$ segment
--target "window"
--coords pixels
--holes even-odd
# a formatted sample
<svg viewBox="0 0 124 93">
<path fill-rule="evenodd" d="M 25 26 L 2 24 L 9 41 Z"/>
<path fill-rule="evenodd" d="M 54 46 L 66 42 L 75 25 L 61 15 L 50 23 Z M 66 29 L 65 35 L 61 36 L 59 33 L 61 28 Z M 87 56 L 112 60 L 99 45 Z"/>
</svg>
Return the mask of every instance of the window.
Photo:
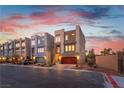
<svg viewBox="0 0 124 93">
<path fill-rule="evenodd" d="M 5 49 L 7 49 L 7 45 L 5 45 Z"/>
<path fill-rule="evenodd" d="M 60 36 L 56 36 L 55 38 L 55 42 L 60 42 Z"/>
<path fill-rule="evenodd" d="M 12 45 L 9 45 L 9 49 L 13 48 L 12 47 Z"/>
<path fill-rule="evenodd" d="M 22 42 L 22 46 L 24 47 L 25 46 L 25 42 Z"/>
<path fill-rule="evenodd" d="M 71 51 L 71 45 L 69 45 L 69 50 L 67 51 Z"/>
<path fill-rule="evenodd" d="M 75 51 L 75 45 L 70 46 L 72 47 L 72 51 Z"/>
<path fill-rule="evenodd" d="M 38 48 L 38 53 L 40 53 L 44 52 L 44 48 Z"/>
<path fill-rule="evenodd" d="M 40 39 L 38 39 L 38 46 L 41 42 Z"/>
<path fill-rule="evenodd" d="M 35 40 L 32 40 L 31 43 L 32 46 L 36 45 L 35 44 Z"/>
<path fill-rule="evenodd" d="M 72 35 L 75 35 L 73 32 Z"/>
<path fill-rule="evenodd" d="M 65 51 L 68 51 L 68 46 L 66 45 L 65 47 Z"/>
<path fill-rule="evenodd" d="M 1 50 L 3 50 L 3 47 L 1 47 Z"/>
<path fill-rule="evenodd" d="M 45 33 L 42 33 L 41 36 L 45 36 Z"/>
<path fill-rule="evenodd" d="M 16 43 L 16 47 L 19 47 L 19 43 Z"/>
<path fill-rule="evenodd" d="M 42 41 L 44 41 L 44 38 L 42 38 Z"/>
<path fill-rule="evenodd" d="M 73 45 L 65 45 L 65 52 L 68 52 L 75 51 L 75 45 L 71 44 Z"/>
<path fill-rule="evenodd" d="M 68 35 L 65 35 L 65 40 L 68 40 Z"/>
<path fill-rule="evenodd" d="M 56 52 L 59 53 L 60 53 L 60 46 L 57 46 L 56 48 Z"/>
</svg>

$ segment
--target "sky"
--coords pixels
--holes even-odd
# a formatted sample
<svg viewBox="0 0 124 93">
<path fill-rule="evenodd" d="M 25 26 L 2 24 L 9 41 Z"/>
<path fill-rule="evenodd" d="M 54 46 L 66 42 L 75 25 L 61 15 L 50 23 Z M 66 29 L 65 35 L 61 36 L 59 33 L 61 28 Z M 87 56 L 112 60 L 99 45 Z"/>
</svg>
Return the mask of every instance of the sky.
<svg viewBox="0 0 124 93">
<path fill-rule="evenodd" d="M 18 38 L 29 37 L 37 33 L 42 32 L 48 32 L 54 35 L 54 31 L 56 30 L 63 29 L 66 31 L 74 29 L 77 24 L 81 26 L 82 32 L 84 33 L 86 40 L 86 50 L 95 49 L 95 53 L 99 53 L 105 48 L 112 48 L 115 52 L 124 48 L 124 6 L 115 6 L 109 5 L 103 6 L 95 6 L 89 5 L 91 6 L 77 5 L 65 5 L 61 6 L 57 5 L 50 5 L 52 6 L 46 5 L 0 5 L 0 43 L 3 43 L 9 40 L 12 40 Z"/>
</svg>

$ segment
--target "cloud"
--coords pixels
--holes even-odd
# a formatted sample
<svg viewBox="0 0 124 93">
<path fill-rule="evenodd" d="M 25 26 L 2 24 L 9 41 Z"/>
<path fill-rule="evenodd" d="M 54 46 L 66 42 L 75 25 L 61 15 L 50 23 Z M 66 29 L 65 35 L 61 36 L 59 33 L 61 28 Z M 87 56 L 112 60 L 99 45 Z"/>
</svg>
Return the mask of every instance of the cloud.
<svg viewBox="0 0 124 93">
<path fill-rule="evenodd" d="M 18 20 L 25 19 L 27 17 L 21 14 L 14 14 L 10 16 L 9 15 L 8 20 Z"/>
<path fill-rule="evenodd" d="M 113 26 L 104 26 L 92 24 L 89 25 L 89 26 L 101 28 L 108 29 L 109 28 L 113 28 Z"/>
<path fill-rule="evenodd" d="M 108 33 L 113 34 L 120 34 L 123 33 L 117 30 L 113 30 Z"/>
<path fill-rule="evenodd" d="M 83 17 L 90 19 L 96 19 L 104 17 L 106 14 L 107 16 L 107 14 L 110 9 L 110 7 L 108 6 L 84 6 L 84 8 L 77 9 L 76 13 L 77 12 L 79 12 L 80 16 Z"/>
</svg>

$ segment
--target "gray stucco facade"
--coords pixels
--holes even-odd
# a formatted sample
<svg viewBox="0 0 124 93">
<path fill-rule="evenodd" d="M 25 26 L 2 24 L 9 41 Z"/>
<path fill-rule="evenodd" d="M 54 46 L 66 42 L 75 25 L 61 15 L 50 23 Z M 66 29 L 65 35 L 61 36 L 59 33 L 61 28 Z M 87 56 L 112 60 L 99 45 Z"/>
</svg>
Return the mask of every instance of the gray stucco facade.
<svg viewBox="0 0 124 93">
<path fill-rule="evenodd" d="M 36 35 L 32 36 L 31 37 L 31 55 L 32 59 L 34 57 L 36 57 L 36 61 L 39 62 L 44 62 L 48 63 L 52 62 L 53 58 L 52 59 L 53 51 L 54 41 L 54 37 L 50 34 L 46 32 L 42 32 Z"/>
</svg>

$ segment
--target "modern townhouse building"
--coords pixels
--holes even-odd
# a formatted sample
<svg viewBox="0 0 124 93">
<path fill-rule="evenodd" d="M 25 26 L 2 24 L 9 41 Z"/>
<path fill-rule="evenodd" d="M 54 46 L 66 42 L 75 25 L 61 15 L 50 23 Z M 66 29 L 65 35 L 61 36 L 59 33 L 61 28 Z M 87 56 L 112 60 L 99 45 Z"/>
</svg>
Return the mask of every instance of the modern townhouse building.
<svg viewBox="0 0 124 93">
<path fill-rule="evenodd" d="M 8 40 L 8 61 L 11 62 L 12 62 L 12 59 L 14 55 L 14 41 L 10 40 L 9 42 Z"/>
<path fill-rule="evenodd" d="M 31 36 L 31 57 L 36 60 L 36 62 L 40 63 L 43 62 L 48 63 L 48 64 L 52 62 L 53 60 L 53 53 L 54 41 L 54 37 L 50 34 L 46 32 L 42 32 L 38 34 L 37 35 Z"/>
<path fill-rule="evenodd" d="M 5 62 L 8 62 L 9 57 L 8 56 L 8 42 L 5 42 L 4 45 L 4 56 L 3 57 Z"/>
<path fill-rule="evenodd" d="M 21 60 L 25 59 L 30 58 L 30 49 L 31 43 L 29 38 L 25 37 L 26 38 L 22 38 L 15 40 L 14 41 L 14 56 L 15 58 L 14 59 L 18 60 L 16 59 Z"/>
<path fill-rule="evenodd" d="M 84 61 L 85 63 L 85 38 L 83 32 L 82 33 L 81 29 L 79 25 L 77 25 L 75 30 L 68 31 L 64 31 L 64 29 L 59 30 L 55 31 L 55 41 L 54 39 L 55 43 L 54 42 L 55 46 L 54 44 L 55 51 L 55 62 L 61 62 L 61 64 L 83 64 Z"/>
<path fill-rule="evenodd" d="M 3 62 L 4 58 L 4 44 L 0 44 L 0 62 Z"/>
<path fill-rule="evenodd" d="M 0 44 L 0 56 L 3 56 L 4 54 L 4 44 Z"/>
</svg>

